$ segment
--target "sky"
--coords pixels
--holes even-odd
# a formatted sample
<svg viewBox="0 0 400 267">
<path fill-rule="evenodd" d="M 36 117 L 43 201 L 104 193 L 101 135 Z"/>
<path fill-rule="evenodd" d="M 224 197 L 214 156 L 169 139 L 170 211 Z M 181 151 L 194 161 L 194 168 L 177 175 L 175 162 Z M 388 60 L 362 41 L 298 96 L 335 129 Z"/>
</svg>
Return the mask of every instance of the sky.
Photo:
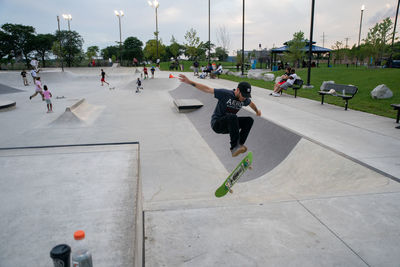
<svg viewBox="0 0 400 267">
<path fill-rule="evenodd" d="M 145 44 L 149 39 L 153 39 L 156 26 L 156 17 L 154 8 L 150 7 L 146 0 L 93 0 L 41 0 L 37 1 L 25 0 L 0 0 L 0 25 L 7 23 L 20 24 L 32 26 L 36 29 L 36 33 L 54 33 L 57 29 L 57 15 L 60 15 L 60 26 L 63 31 L 68 29 L 67 22 L 62 18 L 62 14 L 72 14 L 71 30 L 77 31 L 84 39 L 84 49 L 90 46 L 96 45 L 101 49 L 111 45 L 116 45 L 119 40 L 119 26 L 118 17 L 114 14 L 114 10 L 122 10 L 125 15 L 121 18 L 122 40 L 131 36 L 136 37 Z M 319 46 L 330 48 L 338 41 L 350 47 L 358 42 L 361 12 L 361 6 L 365 5 L 362 24 L 361 39 L 365 38 L 369 29 L 388 16 L 394 20 L 398 0 L 315 0 L 313 41 Z M 308 40 L 310 36 L 311 10 L 312 0 L 246 0 L 245 5 L 245 50 L 259 49 L 259 43 L 262 49 L 282 46 L 284 42 L 292 39 L 294 32 L 303 31 Z M 208 0 L 159 0 L 158 17 L 159 36 L 163 44 L 169 45 L 173 35 L 181 45 L 186 42 L 184 37 L 186 32 L 193 28 L 203 42 L 208 41 Z M 211 29 L 210 34 L 211 44 L 222 45 L 218 42 L 217 33 L 221 28 L 225 28 L 230 38 L 229 55 L 235 55 L 234 51 L 241 49 L 242 45 L 242 22 L 243 0 L 210 0 L 210 9 Z"/>
</svg>

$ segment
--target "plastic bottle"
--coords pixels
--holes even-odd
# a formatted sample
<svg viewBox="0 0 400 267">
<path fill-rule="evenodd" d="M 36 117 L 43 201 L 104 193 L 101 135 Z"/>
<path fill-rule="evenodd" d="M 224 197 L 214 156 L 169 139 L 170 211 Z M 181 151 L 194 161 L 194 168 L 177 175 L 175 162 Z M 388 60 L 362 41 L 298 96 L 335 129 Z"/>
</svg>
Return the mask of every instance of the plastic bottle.
<svg viewBox="0 0 400 267">
<path fill-rule="evenodd" d="M 74 237 L 75 241 L 74 245 L 72 248 L 72 266 L 75 267 L 93 267 L 92 262 L 92 257 L 90 252 L 86 244 L 85 236 L 85 232 L 81 230 L 79 230 L 74 233 Z"/>
</svg>

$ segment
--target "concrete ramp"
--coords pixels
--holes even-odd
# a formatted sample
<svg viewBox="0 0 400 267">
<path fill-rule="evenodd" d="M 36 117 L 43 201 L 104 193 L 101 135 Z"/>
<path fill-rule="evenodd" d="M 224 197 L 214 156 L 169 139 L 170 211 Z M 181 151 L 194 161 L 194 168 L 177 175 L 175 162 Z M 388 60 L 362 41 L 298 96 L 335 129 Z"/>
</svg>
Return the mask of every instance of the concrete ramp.
<svg viewBox="0 0 400 267">
<path fill-rule="evenodd" d="M 88 103 L 85 99 L 82 99 L 77 102 L 71 106 L 66 108 L 65 112 L 57 118 L 57 119 L 50 123 L 51 126 L 58 125 L 82 125 L 91 124 L 99 115 L 102 109 L 102 107 L 92 105 Z"/>
<path fill-rule="evenodd" d="M 246 145 L 254 154 L 253 166 L 253 170 L 247 173 L 241 180 L 243 182 L 257 178 L 272 170 L 286 158 L 302 137 L 265 119 L 257 117 L 246 110 L 242 110 L 237 114 L 240 116 L 252 116 L 255 120 L 253 127 L 247 140 Z M 196 99 L 205 105 L 202 108 L 186 114 L 201 135 L 209 145 L 229 172 L 236 166 L 241 156 L 237 158 L 232 158 L 230 151 L 229 135 L 217 134 L 211 129 L 210 121 L 217 101 L 212 95 L 201 92 L 189 85 L 182 84 L 174 90 L 170 92 L 173 98 L 189 98 Z"/>
<path fill-rule="evenodd" d="M 23 90 L 17 89 L 0 83 L 0 94 L 5 94 L 16 93 L 23 92 Z"/>
</svg>

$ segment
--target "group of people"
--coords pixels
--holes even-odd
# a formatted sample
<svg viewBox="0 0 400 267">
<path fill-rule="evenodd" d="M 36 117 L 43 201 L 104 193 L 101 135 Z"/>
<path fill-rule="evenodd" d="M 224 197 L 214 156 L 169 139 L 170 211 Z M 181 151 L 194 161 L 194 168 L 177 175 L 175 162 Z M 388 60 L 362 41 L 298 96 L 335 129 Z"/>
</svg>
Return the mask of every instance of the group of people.
<svg viewBox="0 0 400 267">
<path fill-rule="evenodd" d="M 298 77 L 295 72 L 295 69 L 293 69 L 290 67 L 286 67 L 286 72 L 280 77 L 280 81 L 276 83 L 275 83 L 273 92 L 270 95 L 277 97 L 279 97 L 281 94 L 282 90 L 286 90 L 293 85 L 295 81 Z"/>
<path fill-rule="evenodd" d="M 206 66 L 201 66 L 201 74 L 199 74 L 199 64 L 197 60 L 193 63 L 194 76 L 197 76 L 202 79 L 205 79 L 208 75 L 213 79 L 219 75 L 222 74 L 223 68 L 221 64 L 216 65 L 215 63 L 211 64 L 210 63 Z"/>
<path fill-rule="evenodd" d="M 40 70 L 36 71 L 34 67 L 32 66 L 31 74 L 33 79 L 33 82 L 35 86 L 35 90 L 34 94 L 29 97 L 30 100 L 39 94 L 42 98 L 42 101 L 46 101 L 47 111 L 47 113 L 53 112 L 53 106 L 51 101 L 52 95 L 50 91 L 48 89 L 47 85 L 42 85 L 41 79 L 37 74 Z M 29 85 L 29 84 L 26 77 L 26 72 L 24 69 L 21 73 L 23 80 L 25 86 Z"/>
<path fill-rule="evenodd" d="M 144 79 L 148 79 L 149 78 L 148 75 L 148 70 L 145 64 L 143 66 L 143 71 Z M 150 69 L 152 76 L 153 79 L 154 77 L 155 72 L 155 68 L 153 65 Z"/>
</svg>

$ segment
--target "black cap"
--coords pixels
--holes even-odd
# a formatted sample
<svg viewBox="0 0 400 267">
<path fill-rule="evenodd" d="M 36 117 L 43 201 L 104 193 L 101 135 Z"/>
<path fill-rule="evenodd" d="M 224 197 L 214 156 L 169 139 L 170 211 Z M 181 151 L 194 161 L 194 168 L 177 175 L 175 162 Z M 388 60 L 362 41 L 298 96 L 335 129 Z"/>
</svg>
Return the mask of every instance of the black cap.
<svg viewBox="0 0 400 267">
<path fill-rule="evenodd" d="M 65 244 L 61 244 L 56 246 L 51 250 L 50 255 L 50 257 L 54 259 L 55 258 L 57 258 L 67 256 L 70 254 L 71 250 L 70 246 L 69 246 Z"/>
<path fill-rule="evenodd" d="M 242 96 L 246 98 L 251 98 L 251 85 L 247 82 L 240 82 L 238 85 L 238 87 L 240 91 Z"/>
</svg>

